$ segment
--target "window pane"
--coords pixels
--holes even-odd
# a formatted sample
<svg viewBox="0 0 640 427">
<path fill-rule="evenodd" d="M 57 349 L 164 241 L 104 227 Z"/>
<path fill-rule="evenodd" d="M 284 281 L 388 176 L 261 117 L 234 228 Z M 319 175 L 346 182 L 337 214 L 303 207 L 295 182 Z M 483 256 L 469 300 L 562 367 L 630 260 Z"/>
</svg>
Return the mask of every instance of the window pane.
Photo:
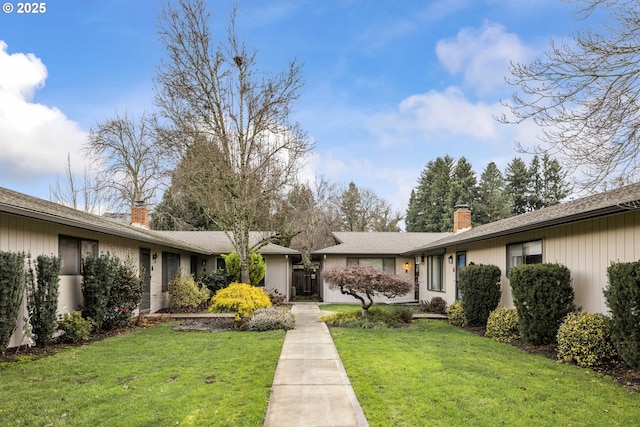
<svg viewBox="0 0 640 427">
<path fill-rule="evenodd" d="M 427 261 L 428 269 L 429 269 L 428 276 L 428 286 L 429 290 L 442 291 L 443 289 L 443 279 L 442 270 L 443 256 L 430 256 Z"/>
<path fill-rule="evenodd" d="M 59 236 L 59 254 L 62 258 L 62 263 L 61 274 L 66 275 L 76 275 L 80 274 L 79 240 L 75 238 L 64 236 Z"/>
<path fill-rule="evenodd" d="M 387 258 L 383 259 L 383 270 L 386 272 L 395 274 L 395 258 Z"/>
<path fill-rule="evenodd" d="M 348 266 L 353 265 L 358 265 L 358 258 L 347 258 L 347 264 Z"/>
</svg>

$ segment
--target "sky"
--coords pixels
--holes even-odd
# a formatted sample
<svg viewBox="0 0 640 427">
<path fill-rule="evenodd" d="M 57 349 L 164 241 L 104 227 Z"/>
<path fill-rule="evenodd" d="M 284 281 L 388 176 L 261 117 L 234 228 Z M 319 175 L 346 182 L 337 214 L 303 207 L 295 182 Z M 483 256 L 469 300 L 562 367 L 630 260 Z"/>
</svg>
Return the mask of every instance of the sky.
<svg viewBox="0 0 640 427">
<path fill-rule="evenodd" d="M 504 82 L 511 62 L 529 63 L 549 49 L 551 40 L 568 39 L 583 23 L 574 19 L 575 4 L 555 0 L 209 0 L 213 35 L 221 40 L 234 3 L 238 6 L 236 25 L 239 36 L 257 51 L 257 68 L 274 73 L 284 71 L 292 58 L 303 64 L 302 73 L 306 83 L 291 115 L 316 143 L 300 176 L 307 181 L 319 176 L 344 186 L 353 181 L 359 188 L 369 188 L 404 215 L 411 192 L 427 162 L 448 154 L 456 160 L 463 156 L 472 164 L 478 178 L 488 163 L 494 161 L 502 171 L 513 157 L 528 157 L 515 151 L 515 140 L 534 145 L 539 131 L 534 124 L 504 125 L 494 119 L 506 110 L 501 101 L 509 100 L 515 88 Z M 82 171 L 84 159 L 80 152 L 91 128 L 118 113 L 137 115 L 154 109 L 154 76 L 165 51 L 158 38 L 158 14 L 164 2 L 154 0 L 54 0 L 45 2 L 40 14 L 17 13 L 18 2 L 5 2 L 0 17 L 0 186 L 48 200 L 57 176 L 63 178 L 69 155 L 74 171 Z"/>
</svg>

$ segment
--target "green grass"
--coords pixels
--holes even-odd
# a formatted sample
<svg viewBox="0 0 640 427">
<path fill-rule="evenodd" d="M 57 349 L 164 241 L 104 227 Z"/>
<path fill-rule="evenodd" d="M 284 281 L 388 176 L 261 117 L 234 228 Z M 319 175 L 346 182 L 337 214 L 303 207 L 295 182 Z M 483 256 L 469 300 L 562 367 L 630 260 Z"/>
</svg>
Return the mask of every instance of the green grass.
<svg viewBox="0 0 640 427">
<path fill-rule="evenodd" d="M 609 378 L 589 370 L 559 363 L 541 356 L 527 354 L 514 347 L 483 338 L 436 320 L 420 320 L 411 328 L 372 330 L 333 328 L 331 332 L 355 392 L 371 426 L 554 426 L 622 426 L 637 425 L 640 419 L 640 395 L 619 385 Z"/>
<path fill-rule="evenodd" d="M 358 312 L 362 310 L 361 306 L 358 302 L 358 304 L 320 304 L 319 307 L 322 311 L 339 312 L 343 311 L 346 312 Z"/>
<path fill-rule="evenodd" d="M 243 426 L 259 426 L 263 422 L 275 370 L 281 350 L 284 336 L 284 331 L 203 333 L 199 332 L 176 332 L 171 330 L 171 324 L 164 324 L 110 338 L 84 346 L 66 349 L 52 356 L 25 363 L 6 363 L 0 370 L 0 418 L 2 426 L 170 426 L 174 425 Z"/>
</svg>

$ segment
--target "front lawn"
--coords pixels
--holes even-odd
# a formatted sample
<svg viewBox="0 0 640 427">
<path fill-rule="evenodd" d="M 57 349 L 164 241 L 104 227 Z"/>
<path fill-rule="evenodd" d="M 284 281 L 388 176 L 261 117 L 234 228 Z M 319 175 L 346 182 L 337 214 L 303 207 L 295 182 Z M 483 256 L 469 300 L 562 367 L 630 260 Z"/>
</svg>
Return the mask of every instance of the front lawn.
<svg viewBox="0 0 640 427">
<path fill-rule="evenodd" d="M 4 363 L 0 369 L 0 418 L 3 426 L 160 426 L 186 425 L 235 426 L 259 426 L 263 422 L 272 382 L 284 339 L 284 331 L 257 332 L 227 332 L 213 333 L 172 331 L 170 323 L 138 330 L 87 345 L 66 349 L 54 355 L 29 362 Z"/>
<path fill-rule="evenodd" d="M 640 419 L 640 394 L 619 385 L 612 379 L 589 370 L 558 363 L 545 357 L 526 353 L 515 347 L 478 336 L 438 320 L 419 320 L 410 328 L 372 330 L 332 328 L 331 332 L 358 399 L 371 426 L 456 426 L 460 425 L 487 426 L 617 426 L 637 425 Z"/>
</svg>

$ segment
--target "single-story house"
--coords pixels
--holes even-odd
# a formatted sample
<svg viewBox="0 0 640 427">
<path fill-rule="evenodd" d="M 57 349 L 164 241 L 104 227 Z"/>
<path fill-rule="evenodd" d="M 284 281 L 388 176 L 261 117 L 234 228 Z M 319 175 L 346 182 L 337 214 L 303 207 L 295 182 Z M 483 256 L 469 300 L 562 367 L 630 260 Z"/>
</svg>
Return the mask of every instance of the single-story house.
<svg viewBox="0 0 640 427">
<path fill-rule="evenodd" d="M 0 187 L 0 251 L 24 252 L 30 254 L 34 259 L 39 255 L 61 255 L 63 262 L 59 291 L 58 313 L 62 313 L 77 309 L 82 303 L 81 280 L 81 261 L 86 254 L 109 252 L 123 259 L 130 255 L 144 271 L 144 291 L 140 309 L 149 312 L 156 312 L 168 306 L 168 284 L 180 269 L 185 274 L 195 274 L 207 268 L 215 269 L 218 255 L 231 252 L 232 248 L 224 233 L 182 235 L 148 230 L 149 216 L 146 206 L 132 206 L 130 224 L 91 214 Z M 298 252 L 275 245 L 267 245 L 261 249 L 267 263 L 265 287 L 276 287 L 282 292 L 289 289 L 288 283 L 280 282 L 291 278 L 284 272 Z M 22 339 L 23 317 L 27 317 L 26 298 L 18 317 L 18 326 L 8 346 L 20 346 Z"/>
<path fill-rule="evenodd" d="M 590 312 L 606 313 L 608 309 L 602 291 L 607 285 L 607 269 L 611 263 L 636 261 L 640 260 L 640 183 L 630 185 L 480 226 L 470 228 L 471 212 L 466 208 L 457 209 L 454 215 L 454 222 L 463 226 L 454 228 L 454 234 L 436 241 L 426 242 L 421 246 L 403 252 L 402 256 L 413 257 L 418 265 L 418 276 L 421 299 L 430 299 L 438 295 L 451 304 L 458 297 L 457 280 L 459 269 L 471 263 L 497 265 L 502 271 L 502 292 L 501 307 L 514 307 L 507 272 L 513 266 L 525 263 L 558 263 L 570 268 L 575 295 L 575 303 Z"/>
<path fill-rule="evenodd" d="M 411 282 L 416 284 L 416 273 L 415 254 L 404 254 L 409 249 L 437 241 L 452 234 L 450 233 L 409 233 L 387 232 L 332 232 L 336 245 L 321 249 L 313 252 L 313 256 L 321 260 L 320 278 L 321 276 L 320 296 L 324 302 L 337 303 L 352 303 L 356 302 L 352 296 L 341 294 L 338 289 L 329 289 L 329 284 L 322 279 L 322 271 L 336 266 L 355 265 L 366 265 L 375 267 L 400 276 Z M 392 302 L 400 302 L 415 301 L 419 299 L 417 288 L 404 295 L 396 297 Z M 383 296 L 374 298 L 374 302 L 389 302 L 390 300 Z"/>
<path fill-rule="evenodd" d="M 264 286 L 267 291 L 274 290 L 286 296 L 286 300 L 290 301 L 293 263 L 301 261 L 301 256 L 298 251 L 272 243 L 257 248 L 256 252 L 261 254 L 267 266 L 265 273 Z M 173 239 L 190 243 L 208 250 L 209 255 L 201 259 L 195 267 L 197 274 L 206 271 L 212 271 L 219 268 L 224 268 L 224 260 L 220 255 L 232 252 L 234 248 L 226 233 L 221 231 L 157 231 L 156 233 Z M 252 231 L 249 236 L 249 244 L 253 247 L 269 237 L 268 233 Z"/>
</svg>

